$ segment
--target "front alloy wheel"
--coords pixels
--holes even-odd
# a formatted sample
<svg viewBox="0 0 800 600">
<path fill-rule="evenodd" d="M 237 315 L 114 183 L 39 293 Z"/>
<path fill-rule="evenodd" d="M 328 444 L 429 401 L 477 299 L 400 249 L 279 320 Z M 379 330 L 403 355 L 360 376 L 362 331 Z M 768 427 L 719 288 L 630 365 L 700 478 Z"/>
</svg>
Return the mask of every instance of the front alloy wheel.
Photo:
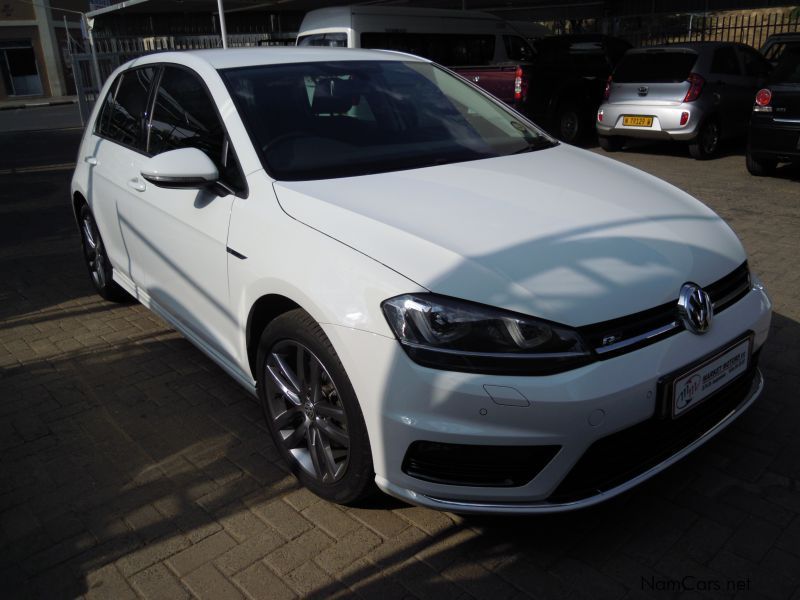
<svg viewBox="0 0 800 600">
<path fill-rule="evenodd" d="M 340 480 L 345 472 L 348 464 L 350 442 L 346 415 L 339 392 L 328 371 L 313 352 L 297 341 L 285 340 L 276 344 L 269 353 L 266 364 L 267 398 L 267 408 L 275 430 L 279 433 L 280 441 L 304 471 L 322 483 L 330 483 Z"/>
<path fill-rule="evenodd" d="M 322 498 L 342 504 L 349 504 L 367 498 L 375 490 L 372 457 L 365 423 L 355 392 L 339 358 L 321 327 L 304 310 L 296 309 L 275 318 L 262 333 L 257 354 L 257 385 L 268 427 L 277 449 L 299 481 Z"/>
</svg>

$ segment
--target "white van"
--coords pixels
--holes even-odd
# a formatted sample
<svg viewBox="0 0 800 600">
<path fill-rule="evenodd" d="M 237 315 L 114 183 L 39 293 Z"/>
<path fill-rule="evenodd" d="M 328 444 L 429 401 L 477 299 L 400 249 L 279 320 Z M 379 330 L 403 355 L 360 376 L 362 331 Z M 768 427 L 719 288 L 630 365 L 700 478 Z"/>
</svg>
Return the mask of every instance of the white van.
<svg viewBox="0 0 800 600">
<path fill-rule="evenodd" d="M 522 70 L 519 64 L 530 62 L 536 54 L 525 38 L 506 21 L 491 14 L 474 11 L 360 5 L 325 8 L 308 12 L 302 22 L 296 42 L 298 46 L 323 46 L 396 50 L 424 57 L 453 69 L 504 101 L 513 105 L 522 93 Z"/>
<path fill-rule="evenodd" d="M 490 14 L 474 11 L 409 8 L 361 5 L 325 8 L 308 12 L 302 22 L 297 40 L 297 46 L 323 46 L 392 49 L 423 56 L 446 66 L 483 66 L 531 60 L 533 51 L 523 36 L 504 20 Z"/>
</svg>

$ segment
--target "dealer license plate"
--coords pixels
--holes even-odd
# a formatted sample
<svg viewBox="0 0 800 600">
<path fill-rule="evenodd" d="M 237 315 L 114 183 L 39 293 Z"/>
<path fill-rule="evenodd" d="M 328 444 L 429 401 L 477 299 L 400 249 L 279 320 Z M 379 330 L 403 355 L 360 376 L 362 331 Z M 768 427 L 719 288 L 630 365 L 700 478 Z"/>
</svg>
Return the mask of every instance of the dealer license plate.
<svg viewBox="0 0 800 600">
<path fill-rule="evenodd" d="M 623 126 L 652 127 L 653 121 L 653 116 L 647 116 L 631 115 L 629 116 L 623 116 Z"/>
<path fill-rule="evenodd" d="M 725 386 L 748 369 L 751 355 L 751 338 L 748 338 L 719 353 L 688 372 L 679 376 L 674 380 L 672 390 L 672 417 L 677 418 L 698 405 L 711 395 Z"/>
</svg>

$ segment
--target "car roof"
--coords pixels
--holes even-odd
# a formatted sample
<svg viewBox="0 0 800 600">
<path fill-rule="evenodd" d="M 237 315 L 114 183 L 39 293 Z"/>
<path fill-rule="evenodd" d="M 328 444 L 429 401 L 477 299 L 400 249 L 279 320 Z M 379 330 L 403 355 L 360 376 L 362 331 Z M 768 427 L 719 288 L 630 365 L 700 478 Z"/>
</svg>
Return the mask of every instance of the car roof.
<svg viewBox="0 0 800 600">
<path fill-rule="evenodd" d="M 394 51 L 342 48 L 286 46 L 282 47 L 257 47 L 199 50 L 175 52 L 160 52 L 146 55 L 130 62 L 127 66 L 140 66 L 148 64 L 167 62 L 196 67 L 199 63 L 205 63 L 215 69 L 222 69 L 277 64 L 357 60 L 370 61 L 408 61 L 431 62 L 426 59 L 408 54 Z"/>
<path fill-rule="evenodd" d="M 679 42 L 646 47 L 629 50 L 630 53 L 635 53 L 646 52 L 656 50 L 689 50 L 699 53 L 704 50 L 708 50 L 728 46 L 741 46 L 745 45 L 738 42 L 706 41 L 697 41 L 695 42 Z"/>
<path fill-rule="evenodd" d="M 786 32 L 771 34 L 767 39 L 767 41 L 774 40 L 793 39 L 795 38 L 800 39 L 800 31 L 793 32 Z"/>
</svg>

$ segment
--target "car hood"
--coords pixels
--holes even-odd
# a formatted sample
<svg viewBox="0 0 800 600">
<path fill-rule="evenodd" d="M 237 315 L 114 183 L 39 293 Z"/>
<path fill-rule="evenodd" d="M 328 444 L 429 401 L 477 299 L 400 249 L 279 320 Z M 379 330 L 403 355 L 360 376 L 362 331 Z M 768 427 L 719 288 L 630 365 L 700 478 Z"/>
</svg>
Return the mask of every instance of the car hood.
<svg viewBox="0 0 800 600">
<path fill-rule="evenodd" d="M 681 285 L 689 280 L 704 286 L 726 275 L 745 260 L 745 252 L 735 234 L 713 211 L 687 194 L 654 177 L 610 159 L 565 145 L 525 154 L 403 171 L 321 181 L 275 182 L 274 187 L 281 206 L 288 215 L 378 261 L 433 292 L 484 303 L 574 326 L 599 322 L 644 310 L 676 299 Z"/>
</svg>

